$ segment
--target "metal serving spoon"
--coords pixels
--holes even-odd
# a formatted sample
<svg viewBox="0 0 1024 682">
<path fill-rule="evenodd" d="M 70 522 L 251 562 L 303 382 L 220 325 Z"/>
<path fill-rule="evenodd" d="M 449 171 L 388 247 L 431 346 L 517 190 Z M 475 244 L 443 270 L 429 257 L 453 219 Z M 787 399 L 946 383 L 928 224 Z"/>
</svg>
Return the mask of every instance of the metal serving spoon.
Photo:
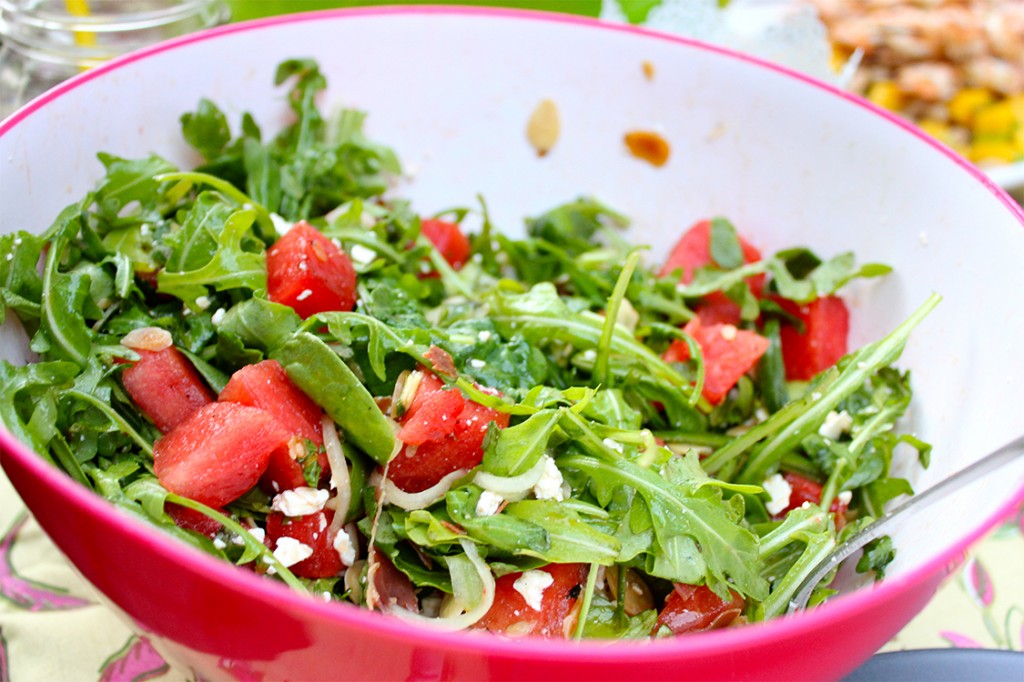
<svg viewBox="0 0 1024 682">
<path fill-rule="evenodd" d="M 811 571 L 794 594 L 789 603 L 788 614 L 805 609 L 810 596 L 822 579 L 853 554 L 864 547 L 867 543 L 887 533 L 896 521 L 929 508 L 974 481 L 1020 458 L 1024 453 L 1024 434 L 960 471 L 949 476 L 920 494 L 915 495 L 898 505 L 839 545 Z"/>
</svg>

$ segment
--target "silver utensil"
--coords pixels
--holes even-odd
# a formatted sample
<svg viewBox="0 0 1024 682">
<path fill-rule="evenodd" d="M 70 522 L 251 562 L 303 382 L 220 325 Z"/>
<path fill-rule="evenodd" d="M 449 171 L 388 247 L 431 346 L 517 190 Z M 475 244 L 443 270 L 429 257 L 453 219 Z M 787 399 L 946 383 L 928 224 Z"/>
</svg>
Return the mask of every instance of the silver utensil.
<svg viewBox="0 0 1024 682">
<path fill-rule="evenodd" d="M 915 513 L 920 513 L 978 479 L 1020 458 L 1024 453 L 1024 434 L 965 468 L 947 477 L 928 489 L 911 497 L 856 533 L 840 544 L 809 573 L 791 598 L 787 612 L 792 613 L 805 609 L 810 596 L 821 581 L 848 558 L 873 540 L 886 534 L 895 523 Z"/>
</svg>

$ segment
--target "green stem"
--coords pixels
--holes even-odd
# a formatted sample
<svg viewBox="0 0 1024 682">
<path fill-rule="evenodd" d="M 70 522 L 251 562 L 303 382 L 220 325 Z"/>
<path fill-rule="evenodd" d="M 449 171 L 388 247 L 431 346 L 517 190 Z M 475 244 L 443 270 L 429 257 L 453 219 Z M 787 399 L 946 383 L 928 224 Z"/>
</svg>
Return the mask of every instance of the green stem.
<svg viewBox="0 0 1024 682">
<path fill-rule="evenodd" d="M 612 338 L 618 323 L 618 314 L 627 289 L 639 260 L 640 254 L 634 250 L 629 254 L 617 280 L 615 286 L 606 306 L 604 322 L 596 351 L 596 358 L 593 378 L 595 385 L 609 387 L 609 362 Z"/>
<path fill-rule="evenodd" d="M 595 588 L 599 564 L 595 563 L 591 563 L 590 568 L 576 627 L 575 638 L 577 641 L 582 639 L 586 624 L 586 620 L 588 616 L 592 601 Z"/>
</svg>

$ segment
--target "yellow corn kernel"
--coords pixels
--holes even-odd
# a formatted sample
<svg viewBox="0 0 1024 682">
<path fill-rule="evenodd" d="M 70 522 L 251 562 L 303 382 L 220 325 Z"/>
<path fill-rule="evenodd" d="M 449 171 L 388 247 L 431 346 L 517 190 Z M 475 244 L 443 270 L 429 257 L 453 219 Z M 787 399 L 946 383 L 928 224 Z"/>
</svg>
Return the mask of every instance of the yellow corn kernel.
<svg viewBox="0 0 1024 682">
<path fill-rule="evenodd" d="M 995 162 L 1009 163 L 1014 161 L 1019 155 L 1012 141 L 1001 139 L 991 139 L 981 138 L 973 141 L 968 152 L 968 158 L 974 163 Z"/>
<path fill-rule="evenodd" d="M 975 113 L 971 129 L 976 136 L 1010 137 L 1014 132 L 1017 122 L 1014 110 L 1010 102 L 1005 100 L 979 108 Z"/>
<path fill-rule="evenodd" d="M 1012 96 L 1006 100 L 1010 107 L 1016 120 L 1019 130 L 1024 127 L 1024 94 Z"/>
<path fill-rule="evenodd" d="M 951 140 L 950 129 L 949 125 L 945 122 L 934 119 L 924 119 L 918 122 L 918 125 L 922 130 L 938 140 L 946 144 L 950 144 Z"/>
<path fill-rule="evenodd" d="M 868 100 L 883 108 L 892 111 L 900 111 L 903 106 L 903 99 L 901 91 L 895 82 L 891 81 L 877 81 L 870 85 L 866 95 Z"/>
<path fill-rule="evenodd" d="M 950 117 L 953 121 L 968 127 L 972 122 L 976 111 L 980 108 L 991 103 L 994 97 L 990 91 L 980 88 L 966 88 L 956 93 L 947 105 Z"/>
</svg>

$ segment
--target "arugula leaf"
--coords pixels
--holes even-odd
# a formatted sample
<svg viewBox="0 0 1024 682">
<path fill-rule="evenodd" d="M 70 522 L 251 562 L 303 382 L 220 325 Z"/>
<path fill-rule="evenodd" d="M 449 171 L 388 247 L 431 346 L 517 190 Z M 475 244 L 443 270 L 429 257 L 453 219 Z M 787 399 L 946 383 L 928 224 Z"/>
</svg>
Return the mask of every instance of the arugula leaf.
<svg viewBox="0 0 1024 682">
<path fill-rule="evenodd" d="M 202 154 L 207 161 L 211 161 L 221 155 L 231 139 L 230 129 L 225 115 L 215 104 L 206 98 L 202 98 L 199 103 L 196 112 L 187 112 L 180 117 L 183 137 L 190 145 Z"/>
<path fill-rule="evenodd" d="M 205 310 L 208 305 L 200 304 L 200 299 L 207 296 L 210 287 L 217 291 L 241 288 L 257 291 L 266 289 L 265 253 L 246 250 L 242 243 L 256 219 L 256 211 L 249 209 L 243 209 L 230 213 L 216 238 L 218 248 L 211 254 L 210 260 L 199 266 L 189 270 L 162 270 L 157 278 L 159 292 L 178 297 L 194 310 Z"/>
<path fill-rule="evenodd" d="M 560 418 L 560 413 L 556 410 L 546 409 L 537 412 L 521 423 L 502 429 L 492 444 L 485 451 L 483 461 L 483 469 L 496 475 L 509 477 L 522 474 L 534 466 L 545 452 Z"/>
</svg>

